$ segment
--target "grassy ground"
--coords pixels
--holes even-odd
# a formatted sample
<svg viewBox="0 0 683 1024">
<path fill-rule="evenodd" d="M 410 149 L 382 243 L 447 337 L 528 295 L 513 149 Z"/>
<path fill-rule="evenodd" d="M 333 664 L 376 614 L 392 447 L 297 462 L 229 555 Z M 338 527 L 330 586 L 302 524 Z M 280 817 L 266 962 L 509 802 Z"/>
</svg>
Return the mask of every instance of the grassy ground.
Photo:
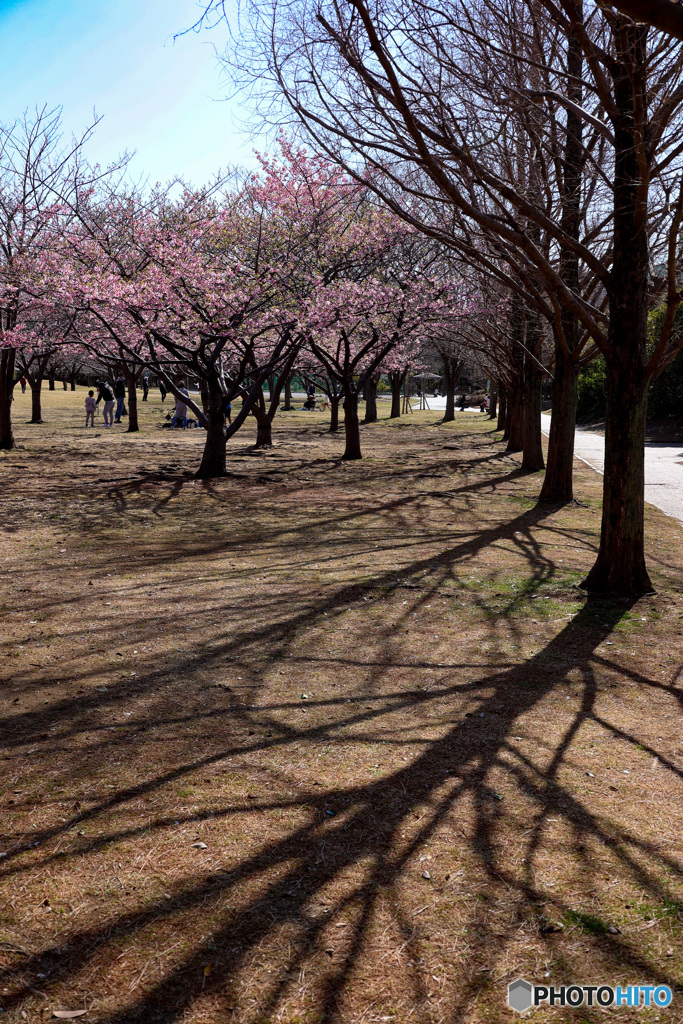
<svg viewBox="0 0 683 1024">
<path fill-rule="evenodd" d="M 88 1010 L 83 1020 L 106 1024 L 161 1021 L 308 1024 L 319 1022 L 507 1022 L 519 1018 L 505 1006 L 508 981 L 670 984 L 676 991 L 669 1010 L 609 1010 L 614 1021 L 683 1021 L 683 814 L 681 718 L 683 627 L 683 536 L 680 526 L 651 507 L 647 512 L 649 562 L 659 595 L 633 604 L 587 603 L 575 586 L 593 561 L 599 530 L 600 476 L 576 463 L 578 503 L 561 509 L 536 506 L 539 475 L 522 475 L 486 418 L 466 413 L 446 427 L 430 412 L 363 428 L 364 462 L 341 466 L 342 438 L 328 436 L 321 414 L 283 414 L 276 419 L 274 450 L 253 451 L 253 422 L 230 444 L 229 477 L 206 485 L 193 481 L 203 439 L 200 431 L 166 433 L 157 395 L 143 406 L 140 435 L 81 427 L 83 390 L 45 394 L 45 425 L 27 425 L 28 395 L 14 404 L 19 448 L 0 455 L 3 715 L 0 957 L 3 1021 L 47 1021 L 56 1010 Z M 602 1022 L 604 1010 L 533 1010 L 533 1021 Z"/>
</svg>

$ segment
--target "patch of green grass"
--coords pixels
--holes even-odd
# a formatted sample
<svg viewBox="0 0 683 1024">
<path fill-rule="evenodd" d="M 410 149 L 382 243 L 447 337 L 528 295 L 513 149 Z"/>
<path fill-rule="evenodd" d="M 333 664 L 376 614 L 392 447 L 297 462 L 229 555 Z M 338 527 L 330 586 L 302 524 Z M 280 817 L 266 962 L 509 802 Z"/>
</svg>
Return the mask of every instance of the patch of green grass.
<svg viewBox="0 0 683 1024">
<path fill-rule="evenodd" d="M 656 905 L 643 903 L 635 905 L 634 908 L 638 914 L 648 920 L 661 919 L 672 919 L 683 918 L 683 904 L 679 901 L 663 898 L 660 904 Z"/>
<path fill-rule="evenodd" d="M 609 933 L 609 925 L 602 920 L 599 916 L 592 914 L 587 914 L 579 911 L 567 910 L 564 916 L 564 919 L 568 925 L 579 929 L 584 933 L 597 936 L 604 935 Z"/>
</svg>

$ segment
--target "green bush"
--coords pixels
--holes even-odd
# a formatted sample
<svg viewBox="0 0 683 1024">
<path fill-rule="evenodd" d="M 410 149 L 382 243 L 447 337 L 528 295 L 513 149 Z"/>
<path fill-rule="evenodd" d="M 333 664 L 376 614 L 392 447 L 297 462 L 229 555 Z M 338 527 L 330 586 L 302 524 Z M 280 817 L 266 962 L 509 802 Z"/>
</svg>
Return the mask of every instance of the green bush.
<svg viewBox="0 0 683 1024">
<path fill-rule="evenodd" d="M 605 362 L 603 356 L 598 356 L 579 372 L 578 388 L 577 421 L 583 423 L 604 419 L 606 408 L 606 371 Z"/>
<path fill-rule="evenodd" d="M 683 421 L 683 352 L 680 352 L 664 371 L 651 383 L 648 394 L 648 418 L 652 420 L 678 419 Z M 604 419 L 606 408 L 606 369 L 603 357 L 599 356 L 579 372 L 578 391 L 577 421 L 582 424 Z M 650 312 L 648 319 L 648 349 L 652 351 L 658 340 L 663 309 L 655 309 Z M 683 309 L 676 314 L 675 330 L 683 330 Z"/>
</svg>

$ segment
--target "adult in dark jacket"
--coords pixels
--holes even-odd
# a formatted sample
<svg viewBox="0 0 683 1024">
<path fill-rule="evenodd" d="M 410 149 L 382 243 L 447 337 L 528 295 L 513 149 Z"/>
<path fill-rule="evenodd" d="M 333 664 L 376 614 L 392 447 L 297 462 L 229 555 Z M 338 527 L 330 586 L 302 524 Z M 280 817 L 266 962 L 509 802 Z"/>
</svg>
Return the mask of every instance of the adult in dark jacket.
<svg viewBox="0 0 683 1024">
<path fill-rule="evenodd" d="M 121 374 L 116 379 L 114 385 L 114 393 L 116 400 L 116 410 L 114 422 L 119 423 L 121 422 L 121 417 L 124 410 L 126 393 L 126 383 Z"/>
<path fill-rule="evenodd" d="M 113 413 L 115 402 L 115 397 L 111 387 L 107 381 L 103 380 L 97 383 L 98 391 L 98 396 L 96 402 L 98 406 L 101 400 L 103 403 L 103 408 L 104 426 L 111 426 L 113 421 Z"/>
</svg>

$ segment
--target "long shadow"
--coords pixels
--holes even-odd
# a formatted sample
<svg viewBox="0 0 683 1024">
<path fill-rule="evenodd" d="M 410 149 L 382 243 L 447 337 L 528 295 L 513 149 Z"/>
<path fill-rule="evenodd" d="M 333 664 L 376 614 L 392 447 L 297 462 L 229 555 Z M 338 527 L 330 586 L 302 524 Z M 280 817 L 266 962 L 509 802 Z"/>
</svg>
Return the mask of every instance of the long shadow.
<svg viewBox="0 0 683 1024">
<path fill-rule="evenodd" d="M 397 932 L 411 934 L 402 907 L 401 887 L 417 854 L 458 807 L 473 806 L 475 822 L 467 841 L 490 886 L 516 895 L 520 912 L 549 906 L 558 914 L 571 909 L 561 896 L 554 896 L 535 881 L 535 859 L 550 818 L 563 821 L 573 834 L 575 850 L 585 849 L 589 841 L 616 857 L 629 877 L 658 900 L 674 899 L 674 884 L 683 877 L 681 865 L 624 825 L 606 824 L 559 780 L 572 738 L 584 722 L 596 716 L 595 652 L 628 609 L 602 604 L 599 624 L 590 603 L 539 653 L 520 666 L 483 676 L 471 685 L 479 696 L 472 715 L 460 718 L 442 737 L 427 744 L 411 763 L 380 780 L 317 794 L 308 791 L 303 799 L 314 811 L 312 819 L 278 839 L 268 840 L 234 867 L 188 881 L 170 896 L 138 911 L 109 919 L 104 927 L 78 932 L 59 950 L 59 967 L 51 973 L 50 984 L 72 977 L 109 946 L 114 950 L 161 920 L 197 912 L 208 898 L 229 897 L 246 886 L 252 894 L 239 909 L 216 922 L 205 919 L 205 939 L 179 959 L 148 992 L 112 1013 L 97 1016 L 101 1024 L 181 1021 L 199 999 L 213 995 L 227 1011 L 238 1003 L 240 986 L 254 951 L 277 940 L 284 928 L 293 939 L 286 954 L 280 950 L 278 969 L 260 978 L 261 998 L 258 1012 L 243 1019 L 276 1020 L 291 994 L 296 973 L 312 963 L 331 927 L 342 918 L 350 930 L 346 951 L 320 978 L 314 1019 L 323 1023 L 343 1019 L 343 1008 L 366 948 L 367 933 L 379 906 L 389 903 Z M 543 768 L 522 752 L 513 738 L 518 720 L 539 705 L 572 672 L 583 679 L 580 703 L 547 764 Z M 519 791 L 535 808 L 533 825 L 520 853 L 524 869 L 515 874 L 497 852 L 507 823 L 495 789 L 499 769 L 506 770 Z M 607 935 L 601 948 L 616 970 L 637 970 L 649 978 L 676 988 L 678 980 L 618 935 Z M 500 934 L 494 934 L 483 911 L 474 910 L 468 925 L 477 930 L 477 947 L 493 960 L 502 952 Z M 21 964 L 25 982 L 12 1000 L 17 1003 L 34 987 L 46 987 L 37 977 L 56 951 L 48 949 Z M 461 1019 L 474 995 L 467 968 L 462 979 L 452 982 L 453 1020 Z M 408 948 L 402 967 L 419 1005 L 425 993 Z M 306 733 L 292 727 L 284 742 L 300 742 Z M 334 723 L 337 729 L 353 724 L 354 714 Z M 208 978 L 200 969 L 207 961 L 213 965 Z M 323 899 L 328 913 L 315 911 Z M 12 980 L 10 971 L 0 982 Z"/>
</svg>

